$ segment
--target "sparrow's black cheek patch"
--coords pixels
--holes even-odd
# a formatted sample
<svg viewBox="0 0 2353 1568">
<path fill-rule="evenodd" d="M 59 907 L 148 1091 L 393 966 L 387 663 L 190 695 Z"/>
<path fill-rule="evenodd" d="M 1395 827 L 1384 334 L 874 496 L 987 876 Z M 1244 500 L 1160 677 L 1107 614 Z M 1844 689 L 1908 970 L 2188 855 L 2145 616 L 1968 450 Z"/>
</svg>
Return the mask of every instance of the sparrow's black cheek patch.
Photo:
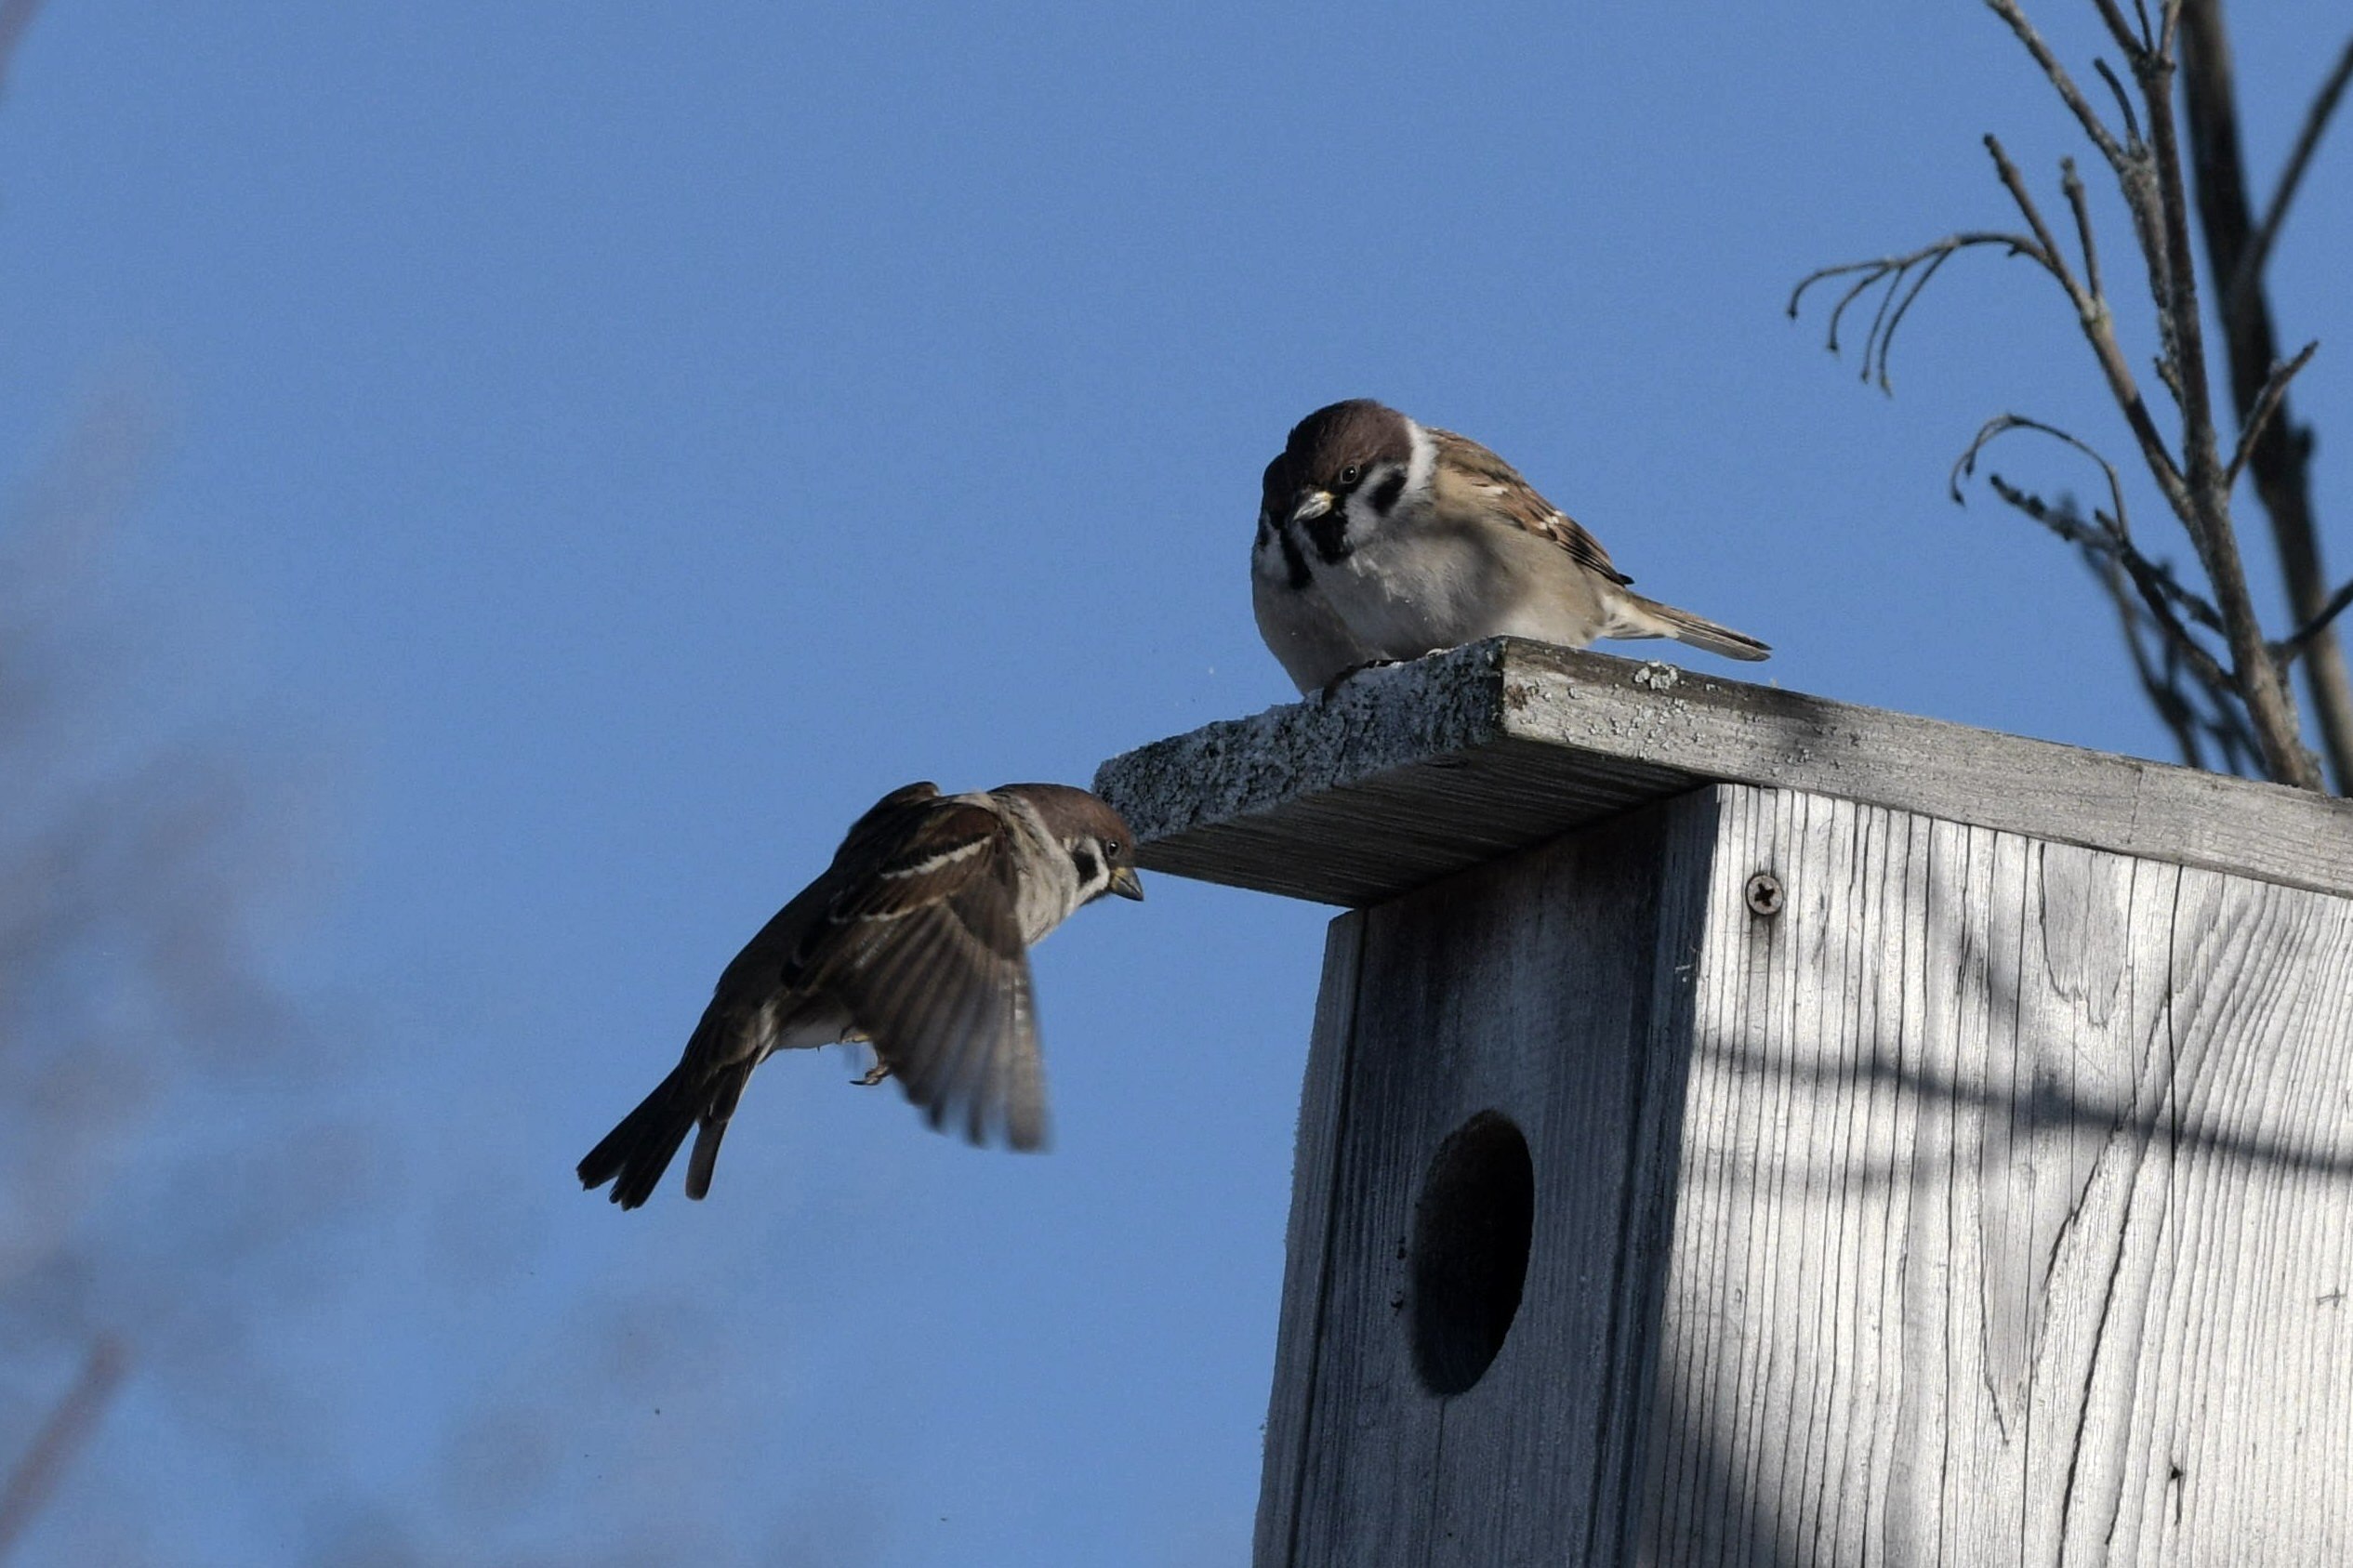
<svg viewBox="0 0 2353 1568">
<path fill-rule="evenodd" d="M 1306 525 L 1310 539 L 1318 555 L 1328 563 L 1340 561 L 1353 552 L 1353 546 L 1346 536 L 1346 517 L 1342 507 L 1336 507 L 1331 510 L 1311 520 Z"/>
<path fill-rule="evenodd" d="M 1281 546 L 1287 568 L 1289 588 L 1296 591 L 1305 591 L 1311 585 L 1310 568 L 1297 538 L 1291 531 L 1286 530 L 1280 534 Z"/>
<path fill-rule="evenodd" d="M 1401 495 L 1407 481 L 1404 472 L 1392 472 L 1373 488 L 1368 495 L 1368 503 L 1377 513 L 1386 517 Z"/>
<path fill-rule="evenodd" d="M 1100 864 L 1092 851 L 1083 846 L 1072 849 L 1071 855 L 1082 886 L 1091 886 L 1097 880 L 1101 870 Z"/>
</svg>

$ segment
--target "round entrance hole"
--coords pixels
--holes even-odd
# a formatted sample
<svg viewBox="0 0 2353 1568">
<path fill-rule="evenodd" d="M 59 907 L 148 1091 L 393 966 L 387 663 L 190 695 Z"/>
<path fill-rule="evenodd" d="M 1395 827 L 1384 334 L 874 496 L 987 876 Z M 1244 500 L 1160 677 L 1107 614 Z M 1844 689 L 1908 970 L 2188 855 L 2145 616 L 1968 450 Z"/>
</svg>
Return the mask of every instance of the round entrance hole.
<svg viewBox="0 0 2353 1568">
<path fill-rule="evenodd" d="M 1428 1390 L 1442 1397 L 1462 1393 L 1477 1383 L 1502 1347 L 1521 1301 L 1532 1234 L 1535 1177 L 1526 1139 L 1508 1117 L 1488 1110 L 1474 1116 L 1447 1138 L 1431 1164 L 1417 1205 L 1410 1252 L 1411 1283 L 1408 1324 L 1416 1372 Z"/>
</svg>

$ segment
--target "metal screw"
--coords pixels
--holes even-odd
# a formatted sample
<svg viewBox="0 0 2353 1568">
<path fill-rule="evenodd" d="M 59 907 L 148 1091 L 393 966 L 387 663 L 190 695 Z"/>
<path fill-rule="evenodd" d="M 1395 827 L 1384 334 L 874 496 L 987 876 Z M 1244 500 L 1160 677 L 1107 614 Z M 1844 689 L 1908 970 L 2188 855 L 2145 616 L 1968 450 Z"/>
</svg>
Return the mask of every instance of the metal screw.
<svg viewBox="0 0 2353 1568">
<path fill-rule="evenodd" d="M 1778 878 L 1769 871 L 1759 871 L 1748 879 L 1745 889 L 1746 904 L 1754 915 L 1771 917 L 1780 913 L 1785 903 L 1784 889 Z"/>
</svg>

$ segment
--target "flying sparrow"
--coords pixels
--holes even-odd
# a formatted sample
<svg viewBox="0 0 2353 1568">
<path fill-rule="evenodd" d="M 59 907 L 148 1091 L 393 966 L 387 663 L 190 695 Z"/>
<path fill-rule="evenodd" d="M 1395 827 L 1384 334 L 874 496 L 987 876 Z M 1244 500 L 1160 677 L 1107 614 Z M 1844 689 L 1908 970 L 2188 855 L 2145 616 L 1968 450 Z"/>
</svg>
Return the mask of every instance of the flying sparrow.
<svg viewBox="0 0 2353 1568">
<path fill-rule="evenodd" d="M 1770 647 L 1726 626 L 1633 593 L 1597 539 L 1549 502 L 1496 454 L 1463 436 L 1427 427 L 1371 400 L 1350 400 L 1320 409 L 1301 422 L 1265 471 L 1252 564 L 1254 611 L 1262 638 L 1303 694 L 1323 689 L 1367 664 L 1409 659 L 1491 636 L 1513 635 L 1580 649 L 1597 639 L 1669 638 L 1735 659 L 1764 660 Z"/>
<path fill-rule="evenodd" d="M 612 1201 L 628 1209 L 647 1200 L 690 1129 L 700 1126 L 685 1181 L 690 1199 L 707 1194 L 719 1146 L 751 1071 L 773 1051 L 854 1040 L 870 1042 L 877 1062 L 863 1083 L 894 1075 L 934 1128 L 955 1114 L 976 1144 L 998 1127 L 1013 1149 L 1036 1149 L 1044 1142 L 1046 1113 L 1026 951 L 1077 909 L 1107 892 L 1142 899 L 1130 832 L 1118 814 L 1091 793 L 1057 784 L 1019 784 L 950 797 L 921 782 L 886 795 L 851 828 L 828 868 L 771 919 L 725 968 L 676 1069 L 578 1164 L 578 1177 L 590 1190 L 613 1181 Z"/>
</svg>

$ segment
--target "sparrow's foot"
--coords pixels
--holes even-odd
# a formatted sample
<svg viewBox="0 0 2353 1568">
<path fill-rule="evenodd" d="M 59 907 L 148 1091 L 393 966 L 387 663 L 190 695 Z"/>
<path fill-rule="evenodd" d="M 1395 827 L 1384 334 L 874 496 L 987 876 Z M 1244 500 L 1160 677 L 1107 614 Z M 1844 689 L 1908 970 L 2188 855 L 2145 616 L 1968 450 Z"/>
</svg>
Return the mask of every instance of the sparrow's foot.
<svg viewBox="0 0 2353 1568">
<path fill-rule="evenodd" d="M 1391 666 L 1405 661 L 1385 658 L 1366 661 L 1347 668 L 1336 676 L 1322 688 L 1321 696 L 1326 701 L 1330 700 L 1343 685 L 1355 677 L 1368 671 Z"/>
<path fill-rule="evenodd" d="M 858 1087 L 876 1087 L 891 1076 L 891 1067 L 878 1057 L 873 1065 L 861 1076 L 852 1082 Z"/>
</svg>

